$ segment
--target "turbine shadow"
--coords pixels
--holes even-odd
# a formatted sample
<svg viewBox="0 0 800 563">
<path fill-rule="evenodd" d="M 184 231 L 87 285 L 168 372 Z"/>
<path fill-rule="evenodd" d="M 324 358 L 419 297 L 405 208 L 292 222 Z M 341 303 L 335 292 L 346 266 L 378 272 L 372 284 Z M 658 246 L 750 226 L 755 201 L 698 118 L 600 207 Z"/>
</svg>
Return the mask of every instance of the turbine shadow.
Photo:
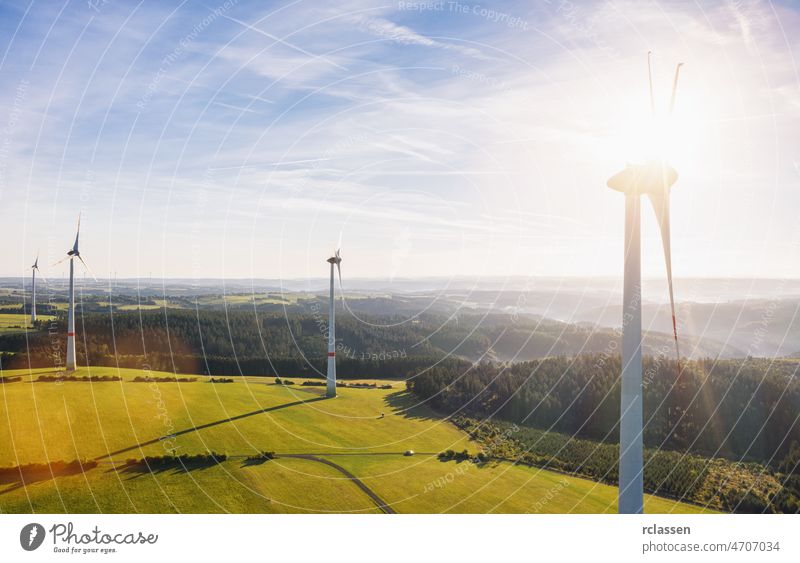
<svg viewBox="0 0 800 563">
<path fill-rule="evenodd" d="M 232 422 L 253 416 L 318 401 L 326 399 L 324 397 L 315 397 L 317 398 L 296 401 L 262 409 L 207 423 L 193 427 L 181 430 L 169 435 L 160 437 L 146 441 L 102 455 L 93 459 L 97 461 L 105 459 L 150 445 L 157 443 L 161 441 L 208 428 Z"/>
</svg>

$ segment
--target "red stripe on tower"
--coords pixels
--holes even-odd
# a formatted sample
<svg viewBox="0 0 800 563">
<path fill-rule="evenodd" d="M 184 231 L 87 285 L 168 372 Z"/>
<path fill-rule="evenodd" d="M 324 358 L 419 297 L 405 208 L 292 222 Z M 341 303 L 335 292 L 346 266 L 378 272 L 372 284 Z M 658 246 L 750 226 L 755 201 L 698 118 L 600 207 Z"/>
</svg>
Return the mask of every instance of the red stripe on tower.
<svg viewBox="0 0 800 563">
<path fill-rule="evenodd" d="M 75 332 L 68 332 L 67 335 L 73 337 L 75 336 Z"/>
<path fill-rule="evenodd" d="M 335 357 L 335 352 L 328 352 L 328 357 Z"/>
</svg>

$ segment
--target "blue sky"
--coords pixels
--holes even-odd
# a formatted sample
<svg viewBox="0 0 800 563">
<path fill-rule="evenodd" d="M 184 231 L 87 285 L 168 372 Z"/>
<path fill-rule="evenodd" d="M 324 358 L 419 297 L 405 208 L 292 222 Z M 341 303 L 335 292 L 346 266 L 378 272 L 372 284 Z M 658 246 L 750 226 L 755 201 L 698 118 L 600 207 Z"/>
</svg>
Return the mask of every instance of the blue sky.
<svg viewBox="0 0 800 563">
<path fill-rule="evenodd" d="M 621 275 L 623 202 L 604 181 L 642 151 L 641 126 L 648 118 L 646 52 L 653 50 L 657 104 L 666 107 L 675 62 L 684 62 L 669 154 L 681 176 L 672 193 L 675 276 L 800 277 L 800 142 L 800 81 L 798 77 L 800 14 L 787 3 L 735 0 L 719 2 L 573 2 L 557 0 L 489 2 L 133 2 L 99 1 L 8 3 L 0 5 L 0 196 L 5 244 L 0 249 L 0 275 L 23 274 L 40 248 L 45 263 L 54 264 L 70 246 L 78 211 L 83 213 L 82 252 L 98 276 L 294 278 L 325 276 L 327 256 L 342 235 L 345 274 L 353 277 Z M 650 213 L 645 213 L 645 276 L 664 275 L 658 233 Z M 61 266 L 45 271 L 58 278 Z"/>
</svg>

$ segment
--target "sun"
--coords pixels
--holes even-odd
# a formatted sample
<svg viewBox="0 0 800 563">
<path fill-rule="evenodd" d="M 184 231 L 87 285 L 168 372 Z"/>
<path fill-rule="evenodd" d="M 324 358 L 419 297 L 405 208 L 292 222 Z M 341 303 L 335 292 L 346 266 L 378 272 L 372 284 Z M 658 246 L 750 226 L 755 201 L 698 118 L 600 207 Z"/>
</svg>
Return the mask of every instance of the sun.
<svg viewBox="0 0 800 563">
<path fill-rule="evenodd" d="M 704 158 L 707 118 L 710 110 L 707 99 L 698 88 L 693 88 L 691 83 L 679 86 L 676 93 L 674 105 L 670 111 L 670 97 L 656 93 L 655 100 L 651 107 L 646 82 L 644 88 L 636 91 L 617 108 L 623 107 L 622 114 L 617 113 L 612 132 L 606 150 L 611 158 L 633 164 L 640 164 L 655 160 L 667 162 L 677 167 L 688 166 Z"/>
<path fill-rule="evenodd" d="M 685 105 L 670 114 L 666 111 L 658 112 L 654 115 L 636 116 L 631 115 L 623 122 L 620 133 L 623 140 L 620 151 L 629 163 L 642 163 L 654 160 L 659 160 L 674 163 L 683 163 L 694 158 L 697 145 L 702 133 L 702 116 L 697 108 Z"/>
</svg>

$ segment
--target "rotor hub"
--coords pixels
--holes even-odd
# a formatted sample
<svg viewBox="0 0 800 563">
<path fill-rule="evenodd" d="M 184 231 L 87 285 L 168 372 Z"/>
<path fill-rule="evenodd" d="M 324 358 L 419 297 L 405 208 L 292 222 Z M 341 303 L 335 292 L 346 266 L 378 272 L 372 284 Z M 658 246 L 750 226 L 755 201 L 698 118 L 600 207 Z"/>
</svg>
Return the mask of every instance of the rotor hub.
<svg viewBox="0 0 800 563">
<path fill-rule="evenodd" d="M 678 178 L 678 173 L 674 168 L 664 161 L 660 160 L 653 160 L 643 164 L 628 164 L 625 169 L 611 177 L 607 182 L 608 187 L 624 193 L 643 194 L 665 194 L 674 184 Z"/>
</svg>

